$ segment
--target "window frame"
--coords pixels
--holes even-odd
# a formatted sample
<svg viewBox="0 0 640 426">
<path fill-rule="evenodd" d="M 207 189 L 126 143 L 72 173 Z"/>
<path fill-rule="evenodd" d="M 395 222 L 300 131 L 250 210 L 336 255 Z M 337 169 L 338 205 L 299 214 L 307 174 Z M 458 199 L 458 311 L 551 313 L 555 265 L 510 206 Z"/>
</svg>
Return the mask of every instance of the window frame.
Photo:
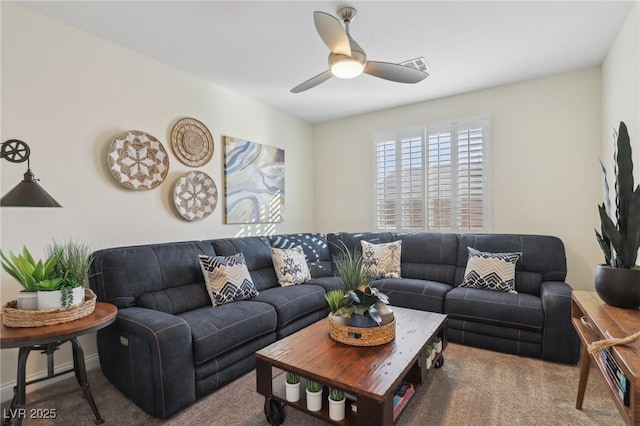
<svg viewBox="0 0 640 426">
<path fill-rule="evenodd" d="M 373 165 L 371 173 L 371 201 L 373 208 L 372 226 L 374 230 L 382 232 L 444 232 L 463 233 L 491 233 L 492 215 L 492 138 L 491 115 L 482 115 L 471 118 L 455 120 L 374 133 L 372 138 L 371 149 L 371 164 Z M 459 163 L 458 152 L 459 144 L 458 140 L 460 131 L 476 126 L 481 127 L 484 131 L 482 147 L 483 189 L 483 225 L 482 230 L 464 230 L 458 229 L 459 218 L 458 207 L 459 198 L 458 193 Z M 429 228 L 428 201 L 429 178 L 428 155 L 428 147 L 429 135 L 440 129 L 449 129 L 451 140 L 451 157 L 456 159 L 452 163 L 452 189 L 455 184 L 455 196 L 452 201 L 451 211 L 455 227 L 451 229 L 433 229 Z M 422 226 L 421 230 L 403 228 L 401 201 L 402 193 L 401 189 L 402 181 L 402 138 L 407 139 L 419 134 L 421 139 L 422 171 Z M 396 228 L 384 227 L 379 227 L 378 214 L 378 167 L 377 146 L 383 142 L 390 142 L 392 138 L 396 146 L 395 170 L 397 187 L 395 213 L 396 217 Z"/>
</svg>

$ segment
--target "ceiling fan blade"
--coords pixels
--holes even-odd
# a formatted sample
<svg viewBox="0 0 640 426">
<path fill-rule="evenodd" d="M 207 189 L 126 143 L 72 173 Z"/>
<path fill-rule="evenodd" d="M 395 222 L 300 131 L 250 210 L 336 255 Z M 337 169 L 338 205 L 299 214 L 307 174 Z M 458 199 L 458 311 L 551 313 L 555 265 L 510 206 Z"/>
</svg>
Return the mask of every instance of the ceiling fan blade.
<svg viewBox="0 0 640 426">
<path fill-rule="evenodd" d="M 328 70 L 306 81 L 301 84 L 290 90 L 291 93 L 299 93 L 305 91 L 314 87 L 324 82 L 333 76 L 330 70 Z"/>
<path fill-rule="evenodd" d="M 430 75 L 429 74 L 412 67 L 392 63 L 375 61 L 368 61 L 366 66 L 363 72 L 370 75 L 395 82 L 408 83 L 414 84 L 421 81 Z"/>
<path fill-rule="evenodd" d="M 351 56 L 351 49 L 348 37 L 340 21 L 333 16 L 323 12 L 316 11 L 314 14 L 314 23 L 317 31 L 323 41 L 332 53 Z"/>
</svg>

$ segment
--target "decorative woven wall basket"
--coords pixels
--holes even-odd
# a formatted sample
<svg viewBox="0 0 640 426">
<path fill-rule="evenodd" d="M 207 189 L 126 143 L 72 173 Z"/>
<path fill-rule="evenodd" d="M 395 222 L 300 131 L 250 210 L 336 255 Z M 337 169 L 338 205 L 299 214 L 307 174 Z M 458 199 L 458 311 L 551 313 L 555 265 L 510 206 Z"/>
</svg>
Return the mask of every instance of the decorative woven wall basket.
<svg viewBox="0 0 640 426">
<path fill-rule="evenodd" d="M 2 309 L 4 325 L 8 327 L 37 327 L 64 323 L 72 321 L 88 316 L 95 310 L 96 296 L 94 292 L 90 289 L 85 289 L 85 301 L 69 308 L 59 308 L 46 310 L 32 311 L 17 309 L 17 301 L 10 301 Z"/>
<path fill-rule="evenodd" d="M 395 318 L 390 323 L 383 326 L 366 328 L 347 326 L 340 324 L 329 317 L 329 333 L 330 337 L 338 342 L 354 346 L 376 346 L 385 344 L 394 340 L 396 324 Z"/>
</svg>

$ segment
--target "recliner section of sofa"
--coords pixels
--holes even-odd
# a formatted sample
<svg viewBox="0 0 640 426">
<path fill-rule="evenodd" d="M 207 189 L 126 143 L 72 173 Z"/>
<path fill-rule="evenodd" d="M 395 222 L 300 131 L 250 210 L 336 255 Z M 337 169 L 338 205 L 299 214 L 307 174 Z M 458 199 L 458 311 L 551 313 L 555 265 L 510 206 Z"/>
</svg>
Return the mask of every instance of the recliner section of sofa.
<svg viewBox="0 0 640 426">
<path fill-rule="evenodd" d="M 100 300 L 115 304 L 120 309 L 115 323 L 98 332 L 98 350 L 103 373 L 123 393 L 149 414 L 164 419 L 252 369 L 255 351 L 326 316 L 329 311 L 324 298 L 326 291 L 340 287 L 342 281 L 334 275 L 333 257 L 345 248 L 359 252 L 361 239 L 378 244 L 402 239 L 401 277 L 376 280 L 373 284 L 388 295 L 393 305 L 448 314 L 448 339 L 455 342 L 566 363 L 577 363 L 578 341 L 570 321 L 570 286 L 565 283 L 566 263 L 562 242 L 555 237 L 484 234 L 470 235 L 427 233 L 403 234 L 387 232 L 343 233 L 306 233 L 182 242 L 105 249 L 95 252 L 90 274 L 90 284 Z M 198 254 L 228 256 L 242 252 L 259 294 L 255 298 L 212 307 L 198 260 Z M 467 259 L 467 246 L 486 251 L 519 251 L 524 253 L 515 270 L 517 295 L 460 287 Z M 303 248 L 312 279 L 301 285 L 282 287 L 278 284 L 271 256 L 271 248 L 291 248 L 299 245 Z"/>
</svg>

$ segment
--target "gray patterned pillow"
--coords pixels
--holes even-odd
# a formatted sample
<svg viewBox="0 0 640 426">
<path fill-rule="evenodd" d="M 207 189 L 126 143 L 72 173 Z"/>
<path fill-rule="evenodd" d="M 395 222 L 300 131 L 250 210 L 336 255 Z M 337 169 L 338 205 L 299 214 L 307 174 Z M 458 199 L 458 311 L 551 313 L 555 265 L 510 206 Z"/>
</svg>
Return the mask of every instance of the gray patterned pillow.
<svg viewBox="0 0 640 426">
<path fill-rule="evenodd" d="M 217 306 L 237 300 L 241 300 L 251 298 L 257 296 L 258 292 L 252 280 L 242 252 L 235 255 L 224 257 L 222 256 L 212 257 L 204 255 L 199 255 L 199 260 L 210 297 L 214 306 Z"/>
<path fill-rule="evenodd" d="M 389 278 L 399 278 L 401 270 L 401 240 L 396 241 L 389 243 L 377 244 L 373 244 L 363 240 L 361 244 L 363 255 L 363 264 L 362 266 L 364 274 L 372 279 Z"/>
<path fill-rule="evenodd" d="M 464 277 L 460 287 L 478 288 L 517 294 L 515 290 L 515 268 L 517 261 L 521 256 L 520 252 L 512 253 L 495 253 L 481 252 L 468 246 L 469 255 Z"/>
<path fill-rule="evenodd" d="M 272 248 L 272 259 L 278 280 L 279 284 L 282 286 L 301 284 L 311 279 L 310 271 L 306 262 L 304 251 L 301 246 L 297 246 L 291 249 L 284 249 Z"/>
</svg>

